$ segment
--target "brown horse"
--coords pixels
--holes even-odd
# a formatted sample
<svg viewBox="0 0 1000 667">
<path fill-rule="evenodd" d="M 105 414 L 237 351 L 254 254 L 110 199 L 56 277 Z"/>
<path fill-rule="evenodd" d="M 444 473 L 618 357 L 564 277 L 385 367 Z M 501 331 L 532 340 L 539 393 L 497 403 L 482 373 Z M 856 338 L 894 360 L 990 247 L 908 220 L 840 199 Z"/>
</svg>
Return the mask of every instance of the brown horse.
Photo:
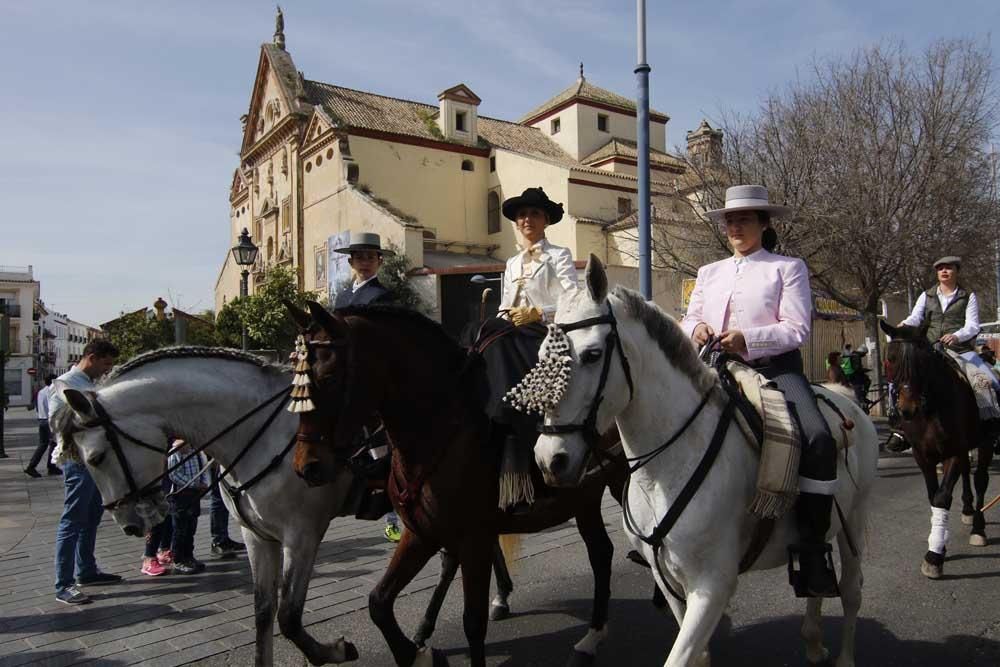
<svg viewBox="0 0 1000 667">
<path fill-rule="evenodd" d="M 395 449 L 389 486 L 391 500 L 407 528 L 381 581 L 369 595 L 369 613 L 387 641 L 398 665 L 448 664 L 442 652 L 420 648 L 402 632 L 392 611 L 396 597 L 440 548 L 453 555 L 463 569 L 464 625 L 473 666 L 484 665 L 491 567 L 498 535 L 541 531 L 575 517 L 596 579 L 589 633 L 576 645 L 571 661 L 588 665 L 606 632 L 613 547 L 600 514 L 604 489 L 609 486 L 618 501 L 628 469 L 620 456 L 579 488 L 555 491 L 536 484 L 541 496 L 524 515 L 498 511 L 498 485 L 502 437 L 484 413 L 485 372 L 438 324 L 417 313 L 388 307 L 349 308 L 330 315 L 320 304 L 310 303 L 311 317 L 291 311 L 309 341 L 313 412 L 302 412 L 293 467 L 309 484 L 321 484 L 333 477 L 369 415 L 378 414 Z"/>
<path fill-rule="evenodd" d="M 934 349 L 926 337 L 927 327 L 893 327 L 882 321 L 880 326 L 892 339 L 887 348 L 886 367 L 889 380 L 895 384 L 898 392 L 899 423 L 895 425 L 904 435 L 923 474 L 932 511 L 932 527 L 921 571 L 927 577 L 934 579 L 942 577 L 948 534 L 948 518 L 954 486 L 961 475 L 964 483 L 963 504 L 963 524 L 971 522 L 972 528 L 969 543 L 974 546 L 986 546 L 985 521 L 982 511 L 989 478 L 989 467 L 993 453 L 992 444 L 986 436 L 972 388 L 949 358 Z M 970 465 L 968 451 L 978 448 L 978 459 L 974 479 L 976 496 L 974 506 L 969 485 Z M 943 464 L 943 477 L 939 482 L 936 470 L 938 463 Z"/>
</svg>

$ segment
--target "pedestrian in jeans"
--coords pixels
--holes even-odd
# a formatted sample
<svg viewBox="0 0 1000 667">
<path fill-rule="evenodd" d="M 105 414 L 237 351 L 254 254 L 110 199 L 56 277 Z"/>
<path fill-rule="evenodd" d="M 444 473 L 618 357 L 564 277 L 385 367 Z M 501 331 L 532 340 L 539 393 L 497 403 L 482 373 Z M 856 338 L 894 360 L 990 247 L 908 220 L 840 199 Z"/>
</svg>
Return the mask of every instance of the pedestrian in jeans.
<svg viewBox="0 0 1000 667">
<path fill-rule="evenodd" d="M 42 458 L 48 450 L 48 457 L 46 457 L 48 475 L 61 475 L 62 471 L 52 462 L 51 457 L 54 441 L 51 435 L 51 430 L 48 422 L 52 384 L 57 376 L 51 374 L 45 377 L 46 386 L 39 390 L 36 396 L 36 407 L 38 422 L 39 444 L 24 471 L 28 475 L 35 478 L 42 477 L 36 469 Z"/>
<path fill-rule="evenodd" d="M 205 569 L 204 563 L 196 560 L 193 554 L 193 545 L 200 509 L 200 502 L 203 492 L 209 487 L 209 476 L 207 471 L 202 471 L 205 466 L 204 458 L 200 452 L 169 473 L 172 489 L 169 499 L 170 510 L 173 523 L 173 536 L 172 549 L 175 573 L 186 574 L 197 574 Z M 168 467 L 174 468 L 193 451 L 184 440 L 175 440 L 172 445 L 168 459 Z"/>
<path fill-rule="evenodd" d="M 103 572 L 97 566 L 94 553 L 97 532 L 104 510 L 100 493 L 84 464 L 71 458 L 60 442 L 53 455 L 62 463 L 65 495 L 63 512 L 57 529 L 55 551 L 55 587 L 57 600 L 67 604 L 85 604 L 92 600 L 76 586 L 108 584 L 120 581 L 120 576 Z M 85 391 L 96 391 L 95 381 L 111 369 L 118 355 L 118 350 L 111 342 L 103 339 L 95 339 L 85 346 L 81 360 L 67 372 L 54 381 L 48 399 L 50 426 L 54 423 L 60 412 L 67 407 L 61 390 L 69 388 Z"/>
<path fill-rule="evenodd" d="M 211 468 L 212 482 L 212 487 L 210 495 L 210 527 L 212 538 L 211 553 L 221 558 L 231 557 L 238 553 L 246 552 L 246 546 L 230 539 L 228 528 L 229 513 L 221 496 L 221 491 L 219 479 L 219 465 L 215 462 Z"/>
</svg>

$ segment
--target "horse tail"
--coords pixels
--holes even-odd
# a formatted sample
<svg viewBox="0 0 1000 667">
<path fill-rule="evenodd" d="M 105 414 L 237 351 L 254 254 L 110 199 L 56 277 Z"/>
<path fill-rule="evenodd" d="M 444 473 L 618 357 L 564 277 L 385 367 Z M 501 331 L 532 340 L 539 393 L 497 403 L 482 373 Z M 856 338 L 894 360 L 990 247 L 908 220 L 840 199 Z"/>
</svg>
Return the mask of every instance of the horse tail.
<svg viewBox="0 0 1000 667">
<path fill-rule="evenodd" d="M 516 570 L 518 560 L 521 554 L 521 549 L 522 539 L 520 534 L 501 534 L 499 537 L 499 542 L 502 553 L 507 565 L 508 571 L 513 572 Z"/>
</svg>

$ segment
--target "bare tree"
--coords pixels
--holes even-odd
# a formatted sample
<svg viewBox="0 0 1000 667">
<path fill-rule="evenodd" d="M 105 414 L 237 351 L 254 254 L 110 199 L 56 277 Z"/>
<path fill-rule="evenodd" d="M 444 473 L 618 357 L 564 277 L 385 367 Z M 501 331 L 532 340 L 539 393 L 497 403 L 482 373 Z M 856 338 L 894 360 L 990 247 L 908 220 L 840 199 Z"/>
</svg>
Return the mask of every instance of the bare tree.
<svg viewBox="0 0 1000 667">
<path fill-rule="evenodd" d="M 983 266 L 990 257 L 1000 215 L 992 189 L 990 142 L 998 122 L 998 100 L 989 45 L 961 39 L 938 42 L 920 55 L 912 55 L 899 43 L 884 44 L 857 51 L 847 58 L 813 63 L 808 77 L 766 97 L 755 114 L 724 117 L 725 142 L 720 162 L 687 156 L 688 173 L 672 192 L 658 191 L 653 248 L 657 266 L 692 273 L 707 254 L 717 259 L 729 253 L 722 232 L 702 215 L 705 209 L 721 206 L 726 186 L 741 183 L 766 184 L 773 199 L 793 207 L 793 217 L 776 223 L 783 252 L 804 258 L 810 269 L 814 289 L 864 314 L 869 337 L 878 340 L 877 323 L 882 297 L 929 282 L 929 264 L 941 254 L 963 254 L 968 267 Z M 875 368 L 881 368 L 876 349 Z"/>
</svg>

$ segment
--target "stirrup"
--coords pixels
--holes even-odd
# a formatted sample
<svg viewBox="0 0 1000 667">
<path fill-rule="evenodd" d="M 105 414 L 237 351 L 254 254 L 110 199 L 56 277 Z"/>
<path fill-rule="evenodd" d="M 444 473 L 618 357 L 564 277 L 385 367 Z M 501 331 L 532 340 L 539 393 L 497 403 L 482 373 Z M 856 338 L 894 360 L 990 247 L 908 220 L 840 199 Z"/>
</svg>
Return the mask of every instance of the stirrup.
<svg viewBox="0 0 1000 667">
<path fill-rule="evenodd" d="M 789 556 L 788 565 L 789 584 L 793 587 L 796 596 L 805 598 L 816 597 L 840 597 L 841 593 L 839 587 L 832 557 L 832 546 L 829 542 L 822 544 L 806 544 L 788 545 Z M 808 576 L 803 572 L 802 561 L 802 555 L 809 556 L 819 556 L 824 566 L 823 577 L 828 581 L 820 582 L 810 582 Z M 809 583 L 818 584 L 823 584 L 812 589 Z M 798 569 L 796 569 L 796 561 L 798 561 Z"/>
<path fill-rule="evenodd" d="M 884 446 L 887 451 L 895 453 L 900 453 L 905 451 L 910 448 L 910 445 L 902 434 L 897 431 L 892 431 L 886 440 Z"/>
</svg>

